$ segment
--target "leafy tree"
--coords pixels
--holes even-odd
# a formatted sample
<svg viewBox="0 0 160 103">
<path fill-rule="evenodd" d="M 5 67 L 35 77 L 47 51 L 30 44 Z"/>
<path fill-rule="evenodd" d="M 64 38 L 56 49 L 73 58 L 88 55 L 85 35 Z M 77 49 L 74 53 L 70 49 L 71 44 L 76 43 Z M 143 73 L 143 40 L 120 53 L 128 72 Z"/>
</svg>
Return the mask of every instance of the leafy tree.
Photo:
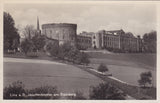
<svg viewBox="0 0 160 103">
<path fill-rule="evenodd" d="M 145 88 L 147 85 L 147 84 L 151 85 L 152 83 L 152 74 L 149 70 L 149 72 L 145 72 L 140 74 L 140 80 L 138 80 L 139 85 Z"/>
<path fill-rule="evenodd" d="M 43 48 L 45 44 L 45 36 L 43 35 L 35 35 L 35 37 L 34 35 L 32 39 L 34 46 L 35 44 L 35 49 L 38 50 L 44 49 Z"/>
<path fill-rule="evenodd" d="M 67 42 L 60 46 L 62 48 L 60 49 L 64 49 L 62 51 L 64 52 L 64 56 L 68 58 L 70 58 L 70 54 L 69 53 L 72 48 L 71 44 L 68 42 Z"/>
<path fill-rule="evenodd" d="M 51 41 L 53 42 L 48 42 L 47 46 L 46 44 L 46 49 L 50 54 L 50 55 L 54 57 L 58 57 L 59 50 L 59 46 L 57 42 L 55 41 Z"/>
<path fill-rule="evenodd" d="M 19 42 L 20 44 L 19 38 L 21 37 L 16 37 L 18 38 L 13 39 L 12 48 L 16 50 L 17 52 L 17 47 L 19 47 Z"/>
<path fill-rule="evenodd" d="M 108 68 L 105 66 L 107 65 L 105 65 L 102 63 L 101 63 L 98 68 L 98 71 L 103 72 L 101 73 L 108 71 Z"/>
<path fill-rule="evenodd" d="M 18 33 L 17 28 L 15 28 L 15 23 L 12 17 L 9 13 L 4 12 L 3 17 L 4 15 L 4 22 L 3 20 L 4 24 L 4 31 L 3 35 L 4 39 L 4 51 L 5 51 L 9 49 L 15 49 L 19 46 L 14 44 L 16 40 L 16 44 L 19 44 L 19 39 L 20 37 Z"/>
<path fill-rule="evenodd" d="M 68 41 L 67 43 L 65 43 L 59 46 L 57 43 L 53 43 L 53 44 L 51 43 L 46 46 L 47 50 L 48 51 L 49 51 L 51 55 L 58 58 L 62 60 L 66 60 L 74 63 L 81 64 L 86 64 L 86 66 L 89 62 L 90 64 L 89 57 L 86 53 L 82 52 L 79 51 L 81 50 L 78 50 L 75 46 L 71 45 Z"/>
<path fill-rule="evenodd" d="M 27 55 L 27 53 L 33 51 L 34 47 L 35 49 L 33 42 L 31 40 L 27 39 L 26 38 L 23 42 L 22 40 L 21 47 L 22 51 L 26 54 L 24 55 Z"/>
<path fill-rule="evenodd" d="M 156 44 L 157 38 L 157 32 L 156 31 L 152 31 L 149 33 L 145 33 L 143 37 L 144 45 L 144 50 L 145 52 L 154 53 L 156 52 L 156 48 L 157 44 L 156 46 L 157 42 Z"/>
<path fill-rule="evenodd" d="M 94 87 L 95 86 L 90 87 L 90 99 L 105 100 L 124 100 L 125 98 L 125 94 L 110 84 L 104 83 L 100 83 L 99 85 Z"/>
<path fill-rule="evenodd" d="M 77 57 L 77 56 L 79 53 L 79 51 L 76 47 L 72 46 L 71 47 L 71 48 L 67 54 L 68 54 L 67 57 L 70 61 L 74 63 L 76 61 Z"/>
</svg>

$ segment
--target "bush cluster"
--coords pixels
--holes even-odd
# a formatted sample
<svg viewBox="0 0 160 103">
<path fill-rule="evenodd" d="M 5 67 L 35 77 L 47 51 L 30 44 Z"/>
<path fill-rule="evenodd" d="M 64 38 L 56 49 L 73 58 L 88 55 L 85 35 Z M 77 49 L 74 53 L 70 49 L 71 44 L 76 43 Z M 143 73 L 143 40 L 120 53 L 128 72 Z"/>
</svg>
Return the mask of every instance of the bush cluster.
<svg viewBox="0 0 160 103">
<path fill-rule="evenodd" d="M 56 94 L 60 94 L 56 86 L 49 86 L 47 85 L 31 89 L 28 89 L 30 90 L 24 88 L 24 84 L 20 81 L 15 81 L 17 82 L 14 82 L 10 85 L 9 86 L 4 88 L 4 93 L 3 98 L 6 99 L 64 99 L 61 95 L 54 95 Z M 90 87 L 90 91 L 89 98 L 84 97 L 83 93 L 80 91 L 75 91 L 76 96 L 66 96 L 65 99 L 69 99 L 76 100 L 95 99 L 99 99 L 118 100 L 125 99 L 125 97 L 126 95 L 121 91 L 110 84 L 106 83 L 101 83 L 97 86 L 92 86 Z"/>
<path fill-rule="evenodd" d="M 82 52 L 79 51 L 81 50 L 78 50 L 75 46 L 70 44 L 71 43 L 65 43 L 61 45 L 57 45 L 56 43 L 49 43 L 46 47 L 47 51 L 49 52 L 52 57 L 57 58 L 61 60 L 63 60 L 74 63 L 79 64 L 83 64 L 87 65 L 89 62 L 90 64 L 89 57 L 86 53 Z"/>
<path fill-rule="evenodd" d="M 39 50 L 43 49 L 43 48 L 45 44 L 45 36 L 41 35 L 35 35 L 35 36 L 29 39 L 30 38 L 26 38 L 24 39 L 26 40 L 22 41 L 21 46 L 22 53 L 23 51 L 27 57 L 28 55 L 28 53 L 37 52 Z"/>
<path fill-rule="evenodd" d="M 9 86 L 4 88 L 3 94 L 3 98 L 6 99 L 57 99 L 60 97 L 56 96 L 44 96 L 38 95 L 40 96 L 35 96 L 33 95 L 40 94 L 57 94 L 58 92 L 57 87 L 55 86 L 43 86 L 35 88 L 29 90 L 25 89 L 25 85 L 20 81 L 15 81 L 17 82 L 14 82 L 10 85 Z M 31 95 L 29 97 L 29 94 L 33 94 Z"/>
<path fill-rule="evenodd" d="M 99 85 L 94 87 L 95 86 L 91 87 L 90 95 L 90 99 L 105 100 L 124 100 L 126 95 L 121 91 L 110 84 L 108 83 L 100 83 Z"/>
</svg>

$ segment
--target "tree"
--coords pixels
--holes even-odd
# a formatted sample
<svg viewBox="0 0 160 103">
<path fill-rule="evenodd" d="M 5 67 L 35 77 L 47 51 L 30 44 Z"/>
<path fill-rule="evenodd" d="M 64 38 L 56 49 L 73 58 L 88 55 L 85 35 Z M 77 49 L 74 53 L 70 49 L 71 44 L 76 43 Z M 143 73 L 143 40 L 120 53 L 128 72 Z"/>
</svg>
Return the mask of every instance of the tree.
<svg viewBox="0 0 160 103">
<path fill-rule="evenodd" d="M 3 17 L 4 15 L 4 34 L 3 32 L 4 38 L 4 51 L 7 51 L 9 49 L 15 49 L 19 46 L 17 44 L 19 44 L 19 40 L 20 36 L 19 36 L 17 28 L 15 28 L 15 23 L 12 17 L 9 13 L 4 12 Z M 16 44 L 13 44 L 15 43 L 16 41 Z"/>
<path fill-rule="evenodd" d="M 33 25 L 26 25 L 23 30 L 23 33 L 26 39 L 32 39 L 32 37 L 36 35 L 36 30 Z"/>
<path fill-rule="evenodd" d="M 18 34 L 17 36 L 14 40 L 13 38 L 12 48 L 17 51 L 17 47 L 19 47 L 20 41 L 19 40 L 20 36 Z"/>
<path fill-rule="evenodd" d="M 35 35 L 35 37 L 34 35 L 32 39 L 34 46 L 35 44 L 35 49 L 38 50 L 44 49 L 43 48 L 45 44 L 45 36 L 43 35 Z"/>
<path fill-rule="evenodd" d="M 145 88 L 147 85 L 151 85 L 152 83 L 152 74 L 149 70 L 149 72 L 145 72 L 140 74 L 140 80 L 138 80 L 138 82 L 140 86 Z"/>
<path fill-rule="evenodd" d="M 144 45 L 144 51 L 147 52 L 152 53 L 156 53 L 156 48 L 157 44 L 156 46 L 157 42 L 156 44 L 157 38 L 157 32 L 156 31 L 152 31 L 148 33 L 145 33 L 143 37 Z"/>
<path fill-rule="evenodd" d="M 68 54 L 67 57 L 71 62 L 75 63 L 78 58 L 78 55 L 80 51 L 75 47 L 73 46 L 72 45 L 68 53 L 66 54 Z"/>
<path fill-rule="evenodd" d="M 26 54 L 24 55 L 27 55 L 27 53 L 33 51 L 34 47 L 35 48 L 32 41 L 28 39 L 24 39 L 26 40 L 22 41 L 21 46 L 22 51 Z"/>
<path fill-rule="evenodd" d="M 101 63 L 98 68 L 98 71 L 103 72 L 101 73 L 108 71 L 108 68 L 105 66 L 107 65 L 105 65 L 102 63 Z"/>
<path fill-rule="evenodd" d="M 58 57 L 59 50 L 59 46 L 57 42 L 55 41 L 51 41 L 53 42 L 48 42 L 46 45 L 46 51 L 48 51 L 49 52 L 51 56 L 56 57 Z"/>
<path fill-rule="evenodd" d="M 100 83 L 99 85 L 94 87 L 95 86 L 90 87 L 90 99 L 106 100 L 124 100 L 125 98 L 125 94 L 116 88 L 114 87 L 110 84 L 104 83 Z"/>
</svg>

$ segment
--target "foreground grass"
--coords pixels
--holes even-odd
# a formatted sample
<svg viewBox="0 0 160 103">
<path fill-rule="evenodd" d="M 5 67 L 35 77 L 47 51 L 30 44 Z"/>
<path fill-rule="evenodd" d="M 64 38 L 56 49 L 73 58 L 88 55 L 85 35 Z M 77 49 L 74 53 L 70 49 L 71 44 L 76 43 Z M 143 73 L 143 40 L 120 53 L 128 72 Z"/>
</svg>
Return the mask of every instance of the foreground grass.
<svg viewBox="0 0 160 103">
<path fill-rule="evenodd" d="M 94 72 L 83 66 L 77 66 L 80 68 L 100 78 L 105 81 L 105 82 L 110 83 L 121 90 L 125 93 L 136 99 L 140 100 L 141 99 L 147 99 L 152 100 L 156 99 L 156 88 L 145 88 L 145 89 L 135 86 L 133 86 L 126 84 L 121 83 L 115 80 L 111 79 L 106 76 L 103 76 L 95 72 Z"/>
</svg>

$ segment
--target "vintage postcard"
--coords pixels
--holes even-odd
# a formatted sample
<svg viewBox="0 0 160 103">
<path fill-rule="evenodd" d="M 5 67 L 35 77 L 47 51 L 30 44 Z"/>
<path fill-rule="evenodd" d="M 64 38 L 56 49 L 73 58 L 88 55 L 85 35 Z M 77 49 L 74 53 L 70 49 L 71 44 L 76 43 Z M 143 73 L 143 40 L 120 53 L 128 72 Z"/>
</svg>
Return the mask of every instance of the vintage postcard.
<svg viewBox="0 0 160 103">
<path fill-rule="evenodd" d="M 32 100 L 34 103 L 37 100 L 58 100 L 58 102 L 62 102 L 62 100 L 71 100 L 75 102 L 82 99 L 84 103 L 88 100 L 95 100 L 90 102 L 109 102 L 125 103 L 134 102 L 134 100 L 140 100 L 141 103 L 145 102 L 158 103 L 158 63 L 157 59 L 158 51 L 157 45 L 158 37 L 159 5 L 160 2 L 148 1 L 141 1 L 137 2 L 129 1 L 121 1 L 117 2 L 113 1 L 42 1 L 23 1 L 25 2 L 17 1 L 2 1 L 2 36 L 1 40 L 3 41 L 2 48 L 2 66 L 2 101 L 5 102 L 12 101 L 21 102 L 25 100 Z"/>
</svg>

